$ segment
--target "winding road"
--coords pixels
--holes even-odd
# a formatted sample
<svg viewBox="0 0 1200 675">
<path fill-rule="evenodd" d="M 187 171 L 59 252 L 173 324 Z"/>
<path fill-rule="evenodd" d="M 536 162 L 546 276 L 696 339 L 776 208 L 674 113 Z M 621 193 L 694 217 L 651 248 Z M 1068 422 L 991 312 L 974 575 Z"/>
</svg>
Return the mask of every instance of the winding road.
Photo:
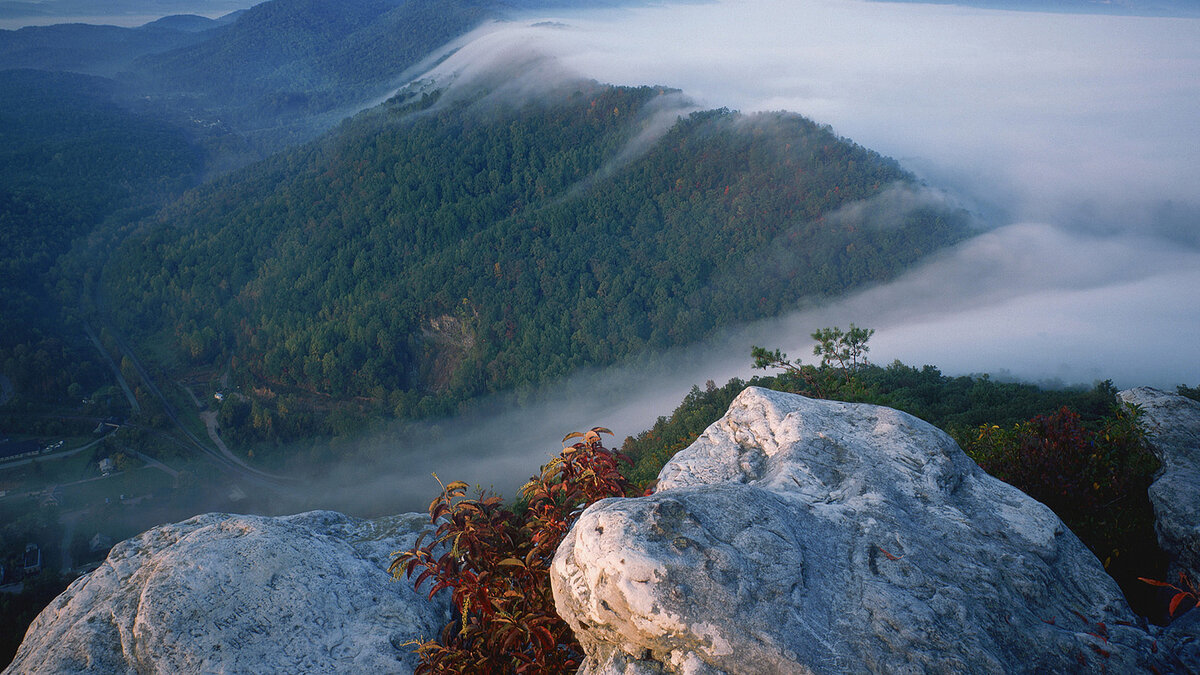
<svg viewBox="0 0 1200 675">
<path fill-rule="evenodd" d="M 186 440 L 186 445 L 223 469 L 250 483 L 269 488 L 283 488 L 295 484 L 293 479 L 269 473 L 250 466 L 231 452 L 217 436 L 214 426 L 215 420 L 205 420 L 210 436 L 217 438 L 217 448 L 209 446 L 184 425 L 174 407 L 154 381 L 133 349 L 119 332 L 110 324 L 106 323 L 105 327 L 121 353 L 135 369 L 145 390 L 159 401 L 164 413 Z M 88 336 L 102 353 L 113 368 L 119 381 L 129 397 L 133 396 L 119 369 L 104 349 L 90 325 L 85 324 Z M 105 313 L 102 295 L 97 291 L 97 308 L 100 315 Z"/>
</svg>

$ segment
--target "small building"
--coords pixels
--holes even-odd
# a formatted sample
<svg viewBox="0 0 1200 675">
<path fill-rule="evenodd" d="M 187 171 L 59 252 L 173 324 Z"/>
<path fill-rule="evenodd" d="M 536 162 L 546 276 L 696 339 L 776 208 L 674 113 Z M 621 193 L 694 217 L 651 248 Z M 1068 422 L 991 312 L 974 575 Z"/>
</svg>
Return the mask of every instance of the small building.
<svg viewBox="0 0 1200 675">
<path fill-rule="evenodd" d="M 221 392 L 217 392 L 213 394 L 214 398 L 217 402 L 222 402 L 224 398 L 224 394 Z"/>
<path fill-rule="evenodd" d="M 35 544 L 31 543 L 27 544 L 23 560 L 23 570 L 26 575 L 38 574 L 41 570 L 42 566 L 42 554 L 40 548 Z"/>
<path fill-rule="evenodd" d="M 115 469 L 115 465 L 113 461 L 109 456 L 104 458 L 99 461 L 99 469 L 103 476 L 109 476 Z"/>
</svg>

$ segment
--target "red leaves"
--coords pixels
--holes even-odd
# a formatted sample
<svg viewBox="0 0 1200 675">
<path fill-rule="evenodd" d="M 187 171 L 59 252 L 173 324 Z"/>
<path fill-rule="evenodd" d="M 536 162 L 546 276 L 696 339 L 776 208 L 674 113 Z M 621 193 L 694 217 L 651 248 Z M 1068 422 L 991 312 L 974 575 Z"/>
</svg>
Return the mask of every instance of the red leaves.
<svg viewBox="0 0 1200 675">
<path fill-rule="evenodd" d="M 1168 611 L 1168 616 L 1174 616 L 1175 613 L 1183 600 L 1187 598 L 1190 594 L 1182 592 L 1173 596 L 1169 604 Z"/>
<path fill-rule="evenodd" d="M 984 425 L 964 443 L 964 448 L 986 471 L 1023 491 L 1053 509 L 1107 566 L 1123 552 L 1129 552 L 1135 537 L 1149 513 L 1145 493 L 1157 464 L 1148 448 L 1139 419 L 1140 411 L 1130 405 L 1114 408 L 1111 415 L 1090 426 L 1085 425 L 1078 414 L 1064 407 L 1052 415 L 1041 415 L 1008 429 Z"/>
<path fill-rule="evenodd" d="M 1169 602 L 1168 609 L 1168 617 L 1173 617 L 1185 600 L 1190 600 L 1193 607 L 1200 603 L 1200 591 L 1187 576 L 1180 570 L 1179 575 L 1179 586 L 1167 582 L 1141 577 L 1137 579 L 1147 584 L 1157 587 L 1170 589 L 1176 591 Z"/>
<path fill-rule="evenodd" d="M 458 481 L 442 486 L 442 493 L 430 503 L 430 517 L 437 528 L 428 544 L 422 535 L 412 550 L 398 553 L 389 570 L 395 577 L 408 576 L 418 589 L 427 581 L 433 582 L 430 597 L 447 588 L 459 619 L 446 626 L 439 641 L 427 641 L 416 648 L 423 661 L 417 672 L 491 672 L 552 673 L 573 671 L 579 664 L 581 653 L 568 626 L 556 614 L 549 585 L 549 566 L 559 542 L 582 509 L 602 498 L 625 495 L 633 486 L 618 472 L 619 462 L 631 460 L 601 446 L 601 435 L 613 432 L 598 426 L 586 432 L 569 433 L 563 440 L 582 439 L 551 460 L 520 492 L 528 507 L 520 515 L 505 507 L 498 496 L 481 492 L 476 499 L 465 498 L 468 484 Z"/>
</svg>

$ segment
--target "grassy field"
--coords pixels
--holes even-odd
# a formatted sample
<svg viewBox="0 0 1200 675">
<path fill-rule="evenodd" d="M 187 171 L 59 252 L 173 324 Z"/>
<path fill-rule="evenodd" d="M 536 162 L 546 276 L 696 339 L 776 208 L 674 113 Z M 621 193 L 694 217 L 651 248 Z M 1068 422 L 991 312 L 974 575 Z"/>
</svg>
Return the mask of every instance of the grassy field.
<svg viewBox="0 0 1200 675">
<path fill-rule="evenodd" d="M 66 510 L 96 506 L 103 504 L 107 498 L 110 502 L 131 501 L 150 495 L 156 495 L 161 498 L 171 489 L 173 481 L 170 476 L 159 470 L 141 466 L 103 478 L 63 487 L 62 508 Z"/>
</svg>

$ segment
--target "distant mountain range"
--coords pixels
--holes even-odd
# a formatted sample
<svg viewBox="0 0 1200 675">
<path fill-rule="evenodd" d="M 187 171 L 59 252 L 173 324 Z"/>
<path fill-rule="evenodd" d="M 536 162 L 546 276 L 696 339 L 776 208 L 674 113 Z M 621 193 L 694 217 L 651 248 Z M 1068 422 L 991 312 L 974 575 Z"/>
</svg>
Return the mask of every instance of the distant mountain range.
<svg viewBox="0 0 1200 675">
<path fill-rule="evenodd" d="M 27 68 L 68 71 L 114 78 L 140 106 L 149 102 L 206 124 L 220 124 L 241 134 L 266 153 L 312 137 L 342 117 L 334 111 L 376 99 L 398 86 L 400 74 L 438 47 L 503 9 L 491 0 L 345 0 L 334 3 L 315 0 L 271 0 L 217 21 L 198 17 L 170 17 L 136 28 L 75 24 L 25 28 L 18 31 L 0 31 L 0 68 Z"/>
<path fill-rule="evenodd" d="M 106 0 L 102 4 L 91 0 L 42 0 L 34 2 L 14 0 L 0 0 L 0 18 L 73 17 L 110 16 L 131 15 L 135 16 L 181 14 L 203 14 L 207 15 L 222 14 L 246 8 L 253 4 L 253 0 Z"/>
</svg>

